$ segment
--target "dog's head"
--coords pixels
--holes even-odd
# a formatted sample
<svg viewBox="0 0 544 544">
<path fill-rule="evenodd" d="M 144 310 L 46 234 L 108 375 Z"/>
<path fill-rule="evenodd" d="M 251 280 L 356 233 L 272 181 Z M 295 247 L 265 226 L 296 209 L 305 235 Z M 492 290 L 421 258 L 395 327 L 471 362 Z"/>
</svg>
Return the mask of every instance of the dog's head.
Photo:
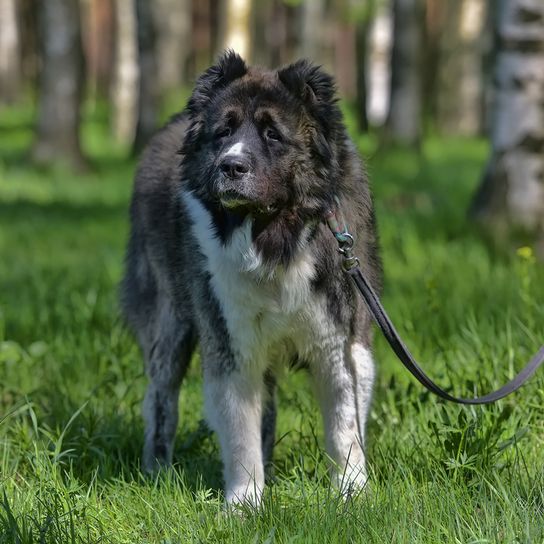
<svg viewBox="0 0 544 544">
<path fill-rule="evenodd" d="M 331 203 L 338 167 L 338 144 L 343 134 L 340 112 L 336 104 L 334 83 L 331 77 L 307 61 L 301 61 L 276 71 L 249 68 L 236 53 L 228 52 L 200 77 L 188 104 L 190 123 L 181 152 L 189 187 L 208 207 L 218 221 L 242 219 L 250 215 L 255 219 L 255 239 L 261 235 L 262 250 L 274 233 L 287 225 L 291 232 L 318 215 Z"/>
</svg>

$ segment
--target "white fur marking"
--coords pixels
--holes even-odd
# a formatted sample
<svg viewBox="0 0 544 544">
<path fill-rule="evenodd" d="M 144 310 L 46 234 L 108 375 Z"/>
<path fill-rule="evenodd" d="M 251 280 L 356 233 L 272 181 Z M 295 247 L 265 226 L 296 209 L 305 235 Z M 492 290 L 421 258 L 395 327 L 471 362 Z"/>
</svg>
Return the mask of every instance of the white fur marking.
<svg viewBox="0 0 544 544">
<path fill-rule="evenodd" d="M 225 156 L 230 155 L 240 155 L 242 152 L 243 146 L 243 142 L 239 142 L 235 144 L 225 153 Z"/>
<path fill-rule="evenodd" d="M 263 369 L 269 362 L 269 350 L 277 343 L 287 339 L 294 339 L 300 336 L 300 322 L 308 320 L 308 306 L 311 301 L 311 281 L 315 272 L 313 256 L 303 250 L 287 268 L 279 266 L 272 270 L 266 266 L 253 244 L 251 231 L 252 221 L 250 216 L 232 234 L 230 241 L 224 246 L 215 235 L 211 217 L 200 201 L 192 193 L 184 192 L 183 197 L 192 221 L 193 232 L 207 260 L 207 269 L 211 276 L 211 285 L 221 307 L 230 335 L 233 350 L 241 361 L 247 361 Z"/>
</svg>

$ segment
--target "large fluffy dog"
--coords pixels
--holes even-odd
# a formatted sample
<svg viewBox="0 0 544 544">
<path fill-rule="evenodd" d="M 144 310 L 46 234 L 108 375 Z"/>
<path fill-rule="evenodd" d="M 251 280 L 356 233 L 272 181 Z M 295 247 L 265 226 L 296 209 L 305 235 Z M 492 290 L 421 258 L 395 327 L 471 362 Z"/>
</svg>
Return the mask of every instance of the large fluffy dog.
<svg viewBox="0 0 544 544">
<path fill-rule="evenodd" d="M 372 201 L 363 167 L 343 125 L 331 77 L 304 60 L 274 72 L 248 67 L 237 54 L 227 53 L 200 77 L 185 111 L 170 122 L 152 140 L 137 172 L 131 211 L 132 226 L 121 296 L 125 315 L 138 336 L 150 381 L 143 405 L 146 424 L 143 464 L 148 471 L 171 462 L 178 415 L 178 392 L 195 346 L 199 342 L 203 369 L 206 415 L 211 426 L 218 434 L 223 458 L 226 501 L 259 503 L 264 483 L 264 467 L 273 450 L 275 420 L 275 372 L 279 365 L 300 362 L 310 370 L 321 407 L 329 455 L 334 460 L 333 477 L 339 485 L 362 486 L 365 482 L 364 428 L 370 402 L 373 379 L 369 314 L 342 270 L 336 242 L 323 220 L 327 210 L 339 206 L 355 238 L 355 251 L 374 287 L 379 290 L 380 274 Z"/>
</svg>

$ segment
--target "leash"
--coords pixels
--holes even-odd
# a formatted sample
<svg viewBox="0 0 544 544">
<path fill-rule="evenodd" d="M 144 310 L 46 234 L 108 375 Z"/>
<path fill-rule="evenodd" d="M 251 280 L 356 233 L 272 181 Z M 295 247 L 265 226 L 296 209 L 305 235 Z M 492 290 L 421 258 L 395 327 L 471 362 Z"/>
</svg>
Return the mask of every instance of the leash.
<svg viewBox="0 0 544 544">
<path fill-rule="evenodd" d="M 360 267 L 359 259 L 353 255 L 354 238 L 348 231 L 345 220 L 339 221 L 335 212 L 331 209 L 324 217 L 339 246 L 339 250 L 342 255 L 342 268 L 351 278 L 356 288 L 364 299 L 374 319 L 397 357 L 412 375 L 425 387 L 431 392 L 443 399 L 465 405 L 479 405 L 492 403 L 518 390 L 536 371 L 544 362 L 544 344 L 522 370 L 511 380 L 500 388 L 488 394 L 473 398 L 463 398 L 453 396 L 437 385 L 423 370 L 412 355 L 404 343 L 382 305 L 378 297 L 365 277 Z"/>
</svg>

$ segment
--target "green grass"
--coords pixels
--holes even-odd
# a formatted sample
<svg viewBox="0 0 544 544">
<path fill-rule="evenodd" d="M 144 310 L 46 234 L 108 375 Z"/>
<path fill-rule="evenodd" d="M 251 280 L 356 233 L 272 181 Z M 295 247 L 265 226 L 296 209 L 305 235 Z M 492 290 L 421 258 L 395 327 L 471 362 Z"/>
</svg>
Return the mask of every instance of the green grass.
<svg viewBox="0 0 544 544">
<path fill-rule="evenodd" d="M 400 366 L 381 338 L 377 338 L 378 381 L 368 430 L 371 491 L 346 502 L 329 487 L 319 416 L 304 373 L 286 372 L 281 382 L 275 482 L 266 491 L 263 509 L 240 516 L 226 515 L 222 509 L 220 457 L 216 440 L 202 424 L 200 369 L 195 360 L 182 391 L 174 470 L 152 481 L 143 477 L 138 469 L 143 430 L 139 412 L 145 384 L 139 350 L 119 319 L 116 290 L 122 271 L 123 249 L 127 234 L 127 205 L 135 165 L 110 141 L 103 114 L 89 113 L 84 128 L 84 145 L 95 169 L 77 177 L 64 171 L 38 172 L 28 165 L 24 154 L 31 142 L 32 112 L 27 110 L 2 111 L 0 128 L 0 543 L 61 542 L 169 543 L 202 542 L 276 542 L 477 543 L 544 542 L 544 372 L 519 393 L 488 408 L 464 408 L 441 402 L 427 394 Z M 372 141 L 361 137 L 360 146 L 366 152 L 376 200 L 386 276 L 384 303 L 401 333 L 435 379 L 459 394 L 482 393 L 503 383 L 535 352 L 544 338 L 544 269 L 526 254 L 494 255 L 481 241 L 465 216 L 488 151 L 483 141 L 427 141 L 422 160 L 402 151 L 374 155 Z"/>
</svg>

